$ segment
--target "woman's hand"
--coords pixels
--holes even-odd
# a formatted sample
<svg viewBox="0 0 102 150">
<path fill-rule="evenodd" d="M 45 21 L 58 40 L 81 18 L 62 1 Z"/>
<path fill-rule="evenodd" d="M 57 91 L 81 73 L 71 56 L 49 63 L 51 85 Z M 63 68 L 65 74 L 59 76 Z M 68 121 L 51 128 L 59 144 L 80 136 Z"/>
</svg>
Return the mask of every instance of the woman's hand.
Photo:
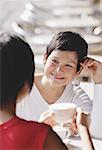
<svg viewBox="0 0 102 150">
<path fill-rule="evenodd" d="M 72 122 L 69 127 L 71 134 L 71 135 L 75 135 L 79 133 L 80 135 L 79 131 L 80 133 L 80 129 L 83 127 L 87 128 L 89 125 L 89 115 L 86 114 L 82 112 L 81 108 L 77 108 L 76 111 L 76 113 Z M 65 126 L 66 128 L 66 125 Z"/>
<path fill-rule="evenodd" d="M 83 71 L 87 73 L 93 80 L 96 84 L 102 84 L 102 63 L 98 61 L 95 61 L 97 60 L 90 58 L 89 58 L 85 59 L 86 60 L 82 63 L 80 63 L 80 64 L 83 69 Z"/>
<path fill-rule="evenodd" d="M 88 150 L 95 150 L 94 147 L 91 137 L 91 136 L 88 129 L 87 124 L 87 117 L 89 116 L 83 113 L 82 112 L 81 108 L 78 108 L 77 111 L 76 123 L 78 130 L 78 132 L 81 138 L 82 144 L 82 148 L 83 150 L 88 148 Z"/>
<path fill-rule="evenodd" d="M 41 114 L 40 119 L 39 117 L 39 122 L 40 122 L 50 125 L 52 127 L 54 127 L 56 124 L 55 117 L 54 113 L 48 110 L 48 111 L 45 112 Z"/>
<path fill-rule="evenodd" d="M 87 119 L 88 115 L 82 112 L 81 108 L 77 108 L 77 112 L 76 121 L 76 125 L 79 132 L 80 132 L 80 128 L 83 127 L 88 128 L 87 123 Z"/>
</svg>

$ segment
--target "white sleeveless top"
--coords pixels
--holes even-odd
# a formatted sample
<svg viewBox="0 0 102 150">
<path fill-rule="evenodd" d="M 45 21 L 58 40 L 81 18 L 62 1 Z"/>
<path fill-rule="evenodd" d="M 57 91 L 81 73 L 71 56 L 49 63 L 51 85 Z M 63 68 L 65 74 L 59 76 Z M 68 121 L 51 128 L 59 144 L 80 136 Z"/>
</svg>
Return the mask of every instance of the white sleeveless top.
<svg viewBox="0 0 102 150">
<path fill-rule="evenodd" d="M 44 99 L 41 95 L 38 89 L 35 84 L 34 85 L 29 95 L 24 98 L 21 102 L 17 104 L 16 111 L 17 116 L 26 120 L 38 121 L 40 117 L 41 114 L 49 109 L 49 105 Z M 79 86 L 75 86 L 71 83 L 70 85 L 67 85 L 62 95 L 61 96 L 55 103 L 74 103 L 78 106 L 80 106 L 83 110 L 84 111 L 88 113 L 90 113 L 92 109 L 92 102 L 88 96 Z"/>
</svg>

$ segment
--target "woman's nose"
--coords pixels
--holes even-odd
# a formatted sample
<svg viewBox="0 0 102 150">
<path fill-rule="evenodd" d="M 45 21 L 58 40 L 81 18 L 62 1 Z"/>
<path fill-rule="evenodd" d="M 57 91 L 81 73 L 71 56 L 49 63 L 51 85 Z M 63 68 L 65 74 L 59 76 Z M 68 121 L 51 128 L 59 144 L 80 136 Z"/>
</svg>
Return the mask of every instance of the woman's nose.
<svg viewBox="0 0 102 150">
<path fill-rule="evenodd" d="M 63 67 L 61 65 L 57 65 L 56 67 L 56 71 L 59 72 L 59 71 L 63 71 Z"/>
</svg>

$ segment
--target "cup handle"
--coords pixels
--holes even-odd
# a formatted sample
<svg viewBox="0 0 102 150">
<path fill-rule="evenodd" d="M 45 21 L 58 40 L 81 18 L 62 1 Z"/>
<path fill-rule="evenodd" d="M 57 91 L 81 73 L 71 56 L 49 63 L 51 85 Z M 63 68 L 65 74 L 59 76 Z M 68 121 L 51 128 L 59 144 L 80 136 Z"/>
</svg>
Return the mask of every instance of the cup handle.
<svg viewBox="0 0 102 150">
<path fill-rule="evenodd" d="M 42 113 L 38 121 L 39 122 L 43 122 L 46 118 L 51 116 L 54 112 L 51 110 L 47 110 L 46 112 Z"/>
</svg>

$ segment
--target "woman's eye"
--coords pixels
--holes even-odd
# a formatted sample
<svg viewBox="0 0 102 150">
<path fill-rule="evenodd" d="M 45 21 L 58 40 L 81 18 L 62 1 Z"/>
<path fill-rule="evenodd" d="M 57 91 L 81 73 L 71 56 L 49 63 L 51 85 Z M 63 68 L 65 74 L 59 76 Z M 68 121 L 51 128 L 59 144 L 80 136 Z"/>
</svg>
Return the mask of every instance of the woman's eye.
<svg viewBox="0 0 102 150">
<path fill-rule="evenodd" d="M 70 64 L 65 65 L 68 67 L 74 67 Z"/>
<path fill-rule="evenodd" d="M 58 62 L 59 61 L 53 59 L 51 60 L 52 62 L 57 64 Z"/>
</svg>

